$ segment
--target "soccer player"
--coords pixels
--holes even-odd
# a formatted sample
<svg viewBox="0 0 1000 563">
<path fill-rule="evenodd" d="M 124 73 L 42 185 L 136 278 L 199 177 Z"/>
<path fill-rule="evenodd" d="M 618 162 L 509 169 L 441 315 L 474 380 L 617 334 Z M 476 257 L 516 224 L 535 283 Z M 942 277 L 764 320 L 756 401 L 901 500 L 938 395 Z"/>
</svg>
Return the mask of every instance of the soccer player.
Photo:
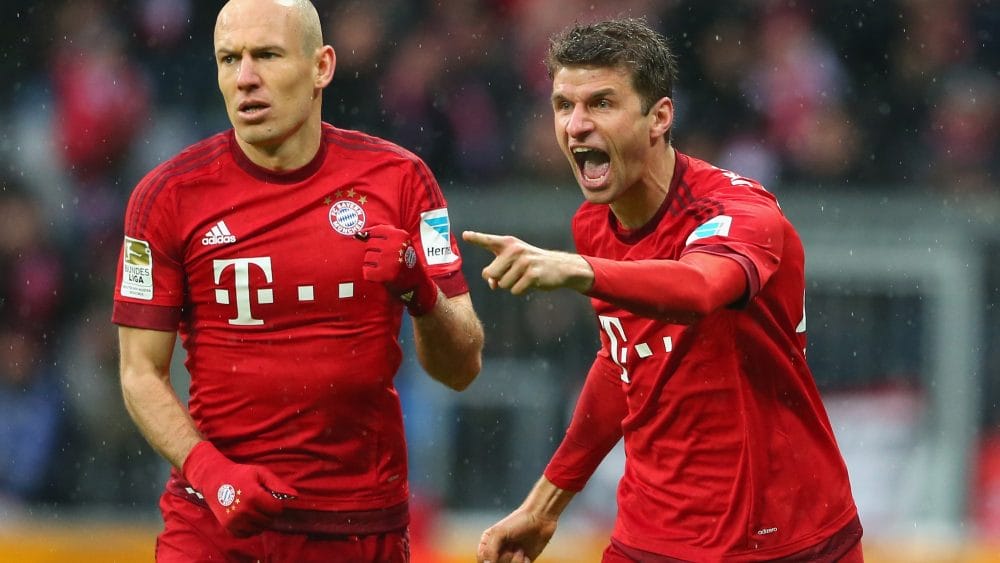
<svg viewBox="0 0 1000 563">
<path fill-rule="evenodd" d="M 531 290 L 573 289 L 589 296 L 600 326 L 602 346 L 589 372 L 564 439 L 522 506 L 483 533 L 477 552 L 479 562 L 523 563 L 538 556 L 554 533 L 560 514 L 618 440 L 625 437 L 626 466 L 618 488 L 618 515 L 603 562 L 820 561 L 861 561 L 861 529 L 844 462 L 805 358 L 804 257 L 802 242 L 772 196 L 757 182 L 676 151 L 669 140 L 675 112 L 671 94 L 677 66 L 665 40 L 641 20 L 620 19 L 572 27 L 553 38 L 546 61 L 550 76 L 556 137 L 586 198 L 571 223 L 578 254 L 539 249 L 513 237 L 466 232 L 464 238 L 495 253 L 495 258 L 482 272 L 489 285 L 520 295 Z"/>
<path fill-rule="evenodd" d="M 150 172 L 135 188 L 127 207 L 112 321 L 119 325 L 122 387 L 127 408 L 145 437 L 174 466 L 159 504 L 166 524 L 155 546 L 157 561 L 400 562 L 408 561 L 408 478 L 401 407 L 392 382 L 403 354 L 397 341 L 404 308 L 413 318 L 416 352 L 426 372 L 457 391 L 470 385 L 481 366 L 482 328 L 471 304 L 445 200 L 434 177 L 422 161 L 407 150 L 362 133 L 338 129 L 321 121 L 321 93 L 334 76 L 335 49 L 322 43 L 320 21 L 314 6 L 305 0 L 231 0 L 218 13 L 214 37 L 218 83 L 233 128 L 192 146 Z M 183 345 L 192 382 L 187 410 L 171 389 L 169 366 L 177 333 Z"/>
</svg>

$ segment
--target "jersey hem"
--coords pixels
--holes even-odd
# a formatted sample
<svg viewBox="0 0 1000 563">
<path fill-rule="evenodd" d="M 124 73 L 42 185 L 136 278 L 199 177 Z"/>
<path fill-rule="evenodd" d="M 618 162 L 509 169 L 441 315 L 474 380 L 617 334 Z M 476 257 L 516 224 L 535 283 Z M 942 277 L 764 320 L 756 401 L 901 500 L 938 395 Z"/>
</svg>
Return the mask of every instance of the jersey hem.
<svg viewBox="0 0 1000 563">
<path fill-rule="evenodd" d="M 852 506 L 823 530 L 792 542 L 765 549 L 742 551 L 726 551 L 721 553 L 717 550 L 694 548 L 688 545 L 667 541 L 650 541 L 648 536 L 639 537 L 627 534 L 617 527 L 611 537 L 626 546 L 653 553 L 662 554 L 691 561 L 739 561 L 752 562 L 767 561 L 793 555 L 821 543 L 837 534 L 858 517 L 856 506 Z M 827 532 L 832 528 L 834 532 Z"/>
</svg>

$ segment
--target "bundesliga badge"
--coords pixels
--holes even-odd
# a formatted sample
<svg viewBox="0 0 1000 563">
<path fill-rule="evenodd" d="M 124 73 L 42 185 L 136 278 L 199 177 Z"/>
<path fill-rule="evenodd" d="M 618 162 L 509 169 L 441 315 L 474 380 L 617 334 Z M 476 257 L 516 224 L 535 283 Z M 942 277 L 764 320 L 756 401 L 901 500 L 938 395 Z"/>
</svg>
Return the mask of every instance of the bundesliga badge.
<svg viewBox="0 0 1000 563">
<path fill-rule="evenodd" d="M 362 230 L 366 222 L 366 216 L 362 207 L 353 201 L 347 200 L 339 200 L 331 206 L 329 213 L 329 220 L 334 230 L 343 235 L 348 236 L 353 236 Z"/>
</svg>

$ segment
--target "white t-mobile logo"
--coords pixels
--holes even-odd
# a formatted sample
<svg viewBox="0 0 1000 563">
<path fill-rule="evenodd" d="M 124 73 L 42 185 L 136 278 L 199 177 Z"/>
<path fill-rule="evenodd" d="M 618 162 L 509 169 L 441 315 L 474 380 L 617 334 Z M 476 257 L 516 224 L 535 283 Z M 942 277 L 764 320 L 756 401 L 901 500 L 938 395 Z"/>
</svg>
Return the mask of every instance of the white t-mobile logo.
<svg viewBox="0 0 1000 563">
<path fill-rule="evenodd" d="M 620 318 L 608 316 L 599 315 L 599 320 L 609 339 L 610 348 L 609 353 L 613 362 L 622 370 L 620 376 L 621 380 L 626 383 L 630 383 L 628 371 L 625 365 L 627 358 L 627 354 L 628 348 L 624 345 L 627 341 Z M 621 346 L 619 343 L 619 336 L 621 340 Z"/>
<path fill-rule="evenodd" d="M 272 283 L 271 257 L 259 257 L 222 260 L 213 260 L 214 278 L 216 284 L 220 284 L 221 274 L 231 265 L 236 270 L 234 275 L 237 317 L 227 321 L 233 325 L 262 325 L 264 321 L 253 317 L 250 306 L 250 294 L 249 280 L 250 264 L 256 266 L 262 270 L 268 283 Z M 257 289 L 256 297 L 259 304 L 273 304 L 273 289 L 269 288 Z M 225 305 L 230 304 L 230 293 L 228 289 L 215 289 L 217 303 Z"/>
</svg>

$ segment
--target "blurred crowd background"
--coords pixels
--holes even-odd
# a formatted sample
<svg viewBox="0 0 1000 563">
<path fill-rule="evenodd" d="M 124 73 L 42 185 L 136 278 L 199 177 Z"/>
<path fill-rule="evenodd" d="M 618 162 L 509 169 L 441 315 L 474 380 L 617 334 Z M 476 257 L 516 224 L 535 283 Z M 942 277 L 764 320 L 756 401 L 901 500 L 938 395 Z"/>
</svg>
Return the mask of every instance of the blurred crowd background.
<svg viewBox="0 0 1000 563">
<path fill-rule="evenodd" d="M 541 62 L 549 35 L 571 23 L 612 15 L 642 16 L 668 36 L 680 62 L 674 143 L 680 150 L 761 181 L 780 196 L 803 190 L 879 194 L 928 193 L 944 206 L 996 197 L 1000 166 L 1000 6 L 989 0 L 905 0 L 824 2 L 805 0 L 616 0 L 387 0 L 379 1 L 317 1 L 327 37 L 338 53 L 336 75 L 324 98 L 324 118 L 337 126 L 364 130 L 402 144 L 427 160 L 450 200 L 502 192 L 514 201 L 536 190 L 575 189 L 569 168 L 554 143 L 548 98 L 550 83 Z M 146 171 L 196 140 L 229 127 L 215 80 L 211 38 L 219 2 L 184 0 L 71 0 L 7 3 L 0 24 L 0 278 L 0 516 L 81 508 L 153 514 L 164 475 L 163 463 L 137 433 L 122 407 L 117 379 L 116 332 L 109 319 L 124 207 L 131 189 Z M 552 293 L 521 304 L 481 290 L 475 249 L 465 249 L 474 299 L 487 327 L 487 367 L 493 358 L 521 357 L 547 361 L 566 409 L 596 346 L 596 332 L 583 300 Z M 990 434 L 1000 425 L 1000 392 L 993 358 L 1000 359 L 997 331 L 990 329 L 982 355 L 987 366 L 979 430 Z M 823 377 L 824 392 L 870 384 L 848 375 Z M 465 423 L 496 424 L 496 413 L 469 408 Z M 406 405 L 412 433 L 428 415 L 415 400 Z M 405 398 L 420 391 L 405 372 L 399 381 Z M 513 501 L 487 494 L 483 502 L 507 510 Z M 566 413 L 560 410 L 549 426 L 556 441 Z M 414 472 L 421 472 L 430 448 L 415 457 Z M 905 372 L 908 343 L 895 343 Z M 997 287 L 989 287 L 987 309 L 996 308 Z M 462 495 L 437 500 L 461 508 Z"/>
</svg>

